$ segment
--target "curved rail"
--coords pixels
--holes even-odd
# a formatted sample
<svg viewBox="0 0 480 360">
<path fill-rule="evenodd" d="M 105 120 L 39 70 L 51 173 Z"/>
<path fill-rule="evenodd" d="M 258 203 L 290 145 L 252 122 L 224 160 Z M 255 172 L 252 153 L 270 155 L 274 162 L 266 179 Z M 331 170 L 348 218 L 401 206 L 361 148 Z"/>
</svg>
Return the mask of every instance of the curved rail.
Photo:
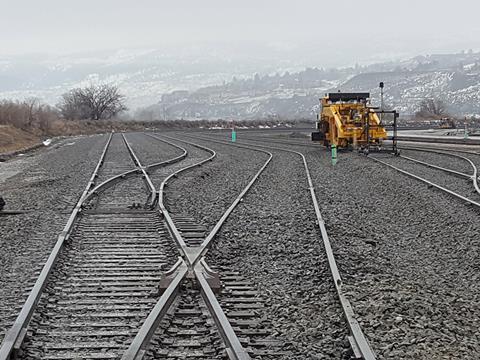
<svg viewBox="0 0 480 360">
<path fill-rule="evenodd" d="M 464 173 L 451 169 L 439 166 L 420 160 L 403 155 L 397 155 L 400 157 L 407 160 L 432 168 L 446 172 L 457 176 L 462 178 L 471 179 L 471 175 Z"/>
<path fill-rule="evenodd" d="M 105 156 L 112 139 L 113 133 L 110 133 L 99 160 L 86 187 L 71 214 L 44 266 L 20 312 L 16 319 L 14 324 L 6 334 L 0 348 L 0 360 L 8 360 L 15 352 L 19 350 L 26 334 L 27 328 L 33 315 L 48 280 L 50 274 L 55 265 L 61 251 L 73 228 L 73 226 L 82 207 L 88 196 L 90 190 L 94 183 L 100 168 L 103 163 Z"/>
<path fill-rule="evenodd" d="M 166 178 L 161 184 L 159 192 L 159 206 L 164 216 L 168 226 L 186 261 L 186 266 L 193 274 L 200 286 L 202 296 L 226 345 L 229 358 L 235 360 L 249 360 L 251 356 L 245 351 L 207 281 L 204 274 L 208 272 L 208 266 L 200 259 L 208 250 L 209 245 L 225 221 L 252 186 L 272 159 L 273 155 L 267 151 L 254 149 L 269 154 L 268 159 L 222 216 L 205 240 L 197 249 L 187 246 L 171 217 L 163 202 L 165 186 L 170 179 L 187 170 L 201 165 L 217 156 L 215 151 L 204 146 L 180 139 L 163 135 L 168 138 L 195 146 L 211 153 L 210 157 L 201 161 L 178 170 Z M 177 271 L 173 276 L 173 280 L 159 300 L 125 354 L 121 360 L 137 360 L 142 359 L 152 335 L 172 302 L 171 298 L 172 294 L 177 293 L 181 282 L 185 275 L 184 271 Z M 155 138 L 161 139 L 151 134 Z M 247 148 L 241 145 L 237 146 Z"/>
<path fill-rule="evenodd" d="M 6 334 L 0 348 L 0 360 L 7 360 L 19 350 L 25 337 L 28 325 L 35 311 L 50 274 L 54 267 L 60 253 L 73 228 L 73 226 L 84 205 L 95 195 L 125 178 L 137 174 L 140 170 L 145 175 L 144 169 L 150 169 L 170 164 L 181 160 L 187 156 L 186 150 L 174 144 L 164 140 L 161 140 L 184 151 L 181 155 L 171 159 L 150 165 L 144 168 L 136 168 L 110 178 L 95 186 L 95 180 L 103 163 L 114 133 L 112 132 L 109 136 L 98 162 L 86 187 L 71 214 L 44 266 L 20 312 L 14 324 Z M 133 159 L 138 160 L 133 151 L 122 133 L 122 135 L 128 150 Z M 147 173 L 146 180 L 151 182 Z M 137 167 L 139 163 L 134 160 Z"/>
<path fill-rule="evenodd" d="M 211 156 L 196 163 L 182 168 L 169 175 L 168 177 L 164 179 L 160 186 L 158 193 L 159 203 L 158 201 L 159 207 L 167 223 L 168 227 L 190 267 L 194 264 L 189 260 L 193 254 L 191 248 L 187 247 L 186 243 L 178 230 L 169 213 L 164 203 L 164 196 L 165 188 L 169 180 L 175 177 L 179 174 L 195 167 L 200 166 L 205 163 L 213 160 L 216 156 L 216 152 L 213 150 L 203 146 L 189 142 L 183 141 L 188 144 L 209 152 Z M 181 140 L 166 136 L 166 137 L 174 140 L 181 141 Z M 149 135 L 155 138 L 161 141 L 161 139 L 153 135 Z"/>
<path fill-rule="evenodd" d="M 452 157 L 461 159 L 468 162 L 473 170 L 473 174 L 471 175 L 458 172 L 454 170 L 441 167 L 432 164 L 408 157 L 400 155 L 402 157 L 408 160 L 423 164 L 429 167 L 452 173 L 465 178 L 472 180 L 476 192 L 480 194 L 480 188 L 478 184 L 478 170 L 476 165 L 467 157 L 449 152 L 438 150 L 411 147 L 407 149 L 409 150 L 427 152 L 431 153 L 440 154 Z M 458 151 L 453 149 L 449 151 L 454 151 L 464 153 L 468 153 L 478 155 L 480 156 L 480 154 L 470 152 Z"/>
<path fill-rule="evenodd" d="M 293 150 L 264 145 L 253 145 L 259 147 L 263 147 L 293 153 L 301 157 L 305 171 L 313 205 L 317 219 L 317 223 L 321 233 L 330 269 L 334 282 L 338 297 L 342 307 L 351 335 L 349 339 L 353 353 L 358 359 L 375 360 L 375 355 L 358 322 L 352 307 L 350 303 L 342 289 L 343 284 L 333 252 L 324 221 L 320 211 L 315 190 L 305 156 L 300 152 Z M 204 139 L 208 141 L 216 141 L 209 138 Z"/>
<path fill-rule="evenodd" d="M 452 147 L 450 148 L 434 147 L 428 146 L 424 147 L 420 146 L 407 146 L 403 145 L 398 149 L 409 150 L 417 150 L 415 149 L 422 150 L 431 150 L 448 151 L 452 151 L 460 153 L 471 154 L 480 156 L 480 152 L 476 152 L 471 150 L 468 150 L 456 149 Z"/>
<path fill-rule="evenodd" d="M 208 235 L 205 240 L 200 246 L 199 253 L 191 260 L 193 261 L 192 265 L 194 265 L 198 262 L 201 257 L 205 256 L 208 250 L 210 244 L 222 226 L 225 221 L 238 204 L 243 198 L 250 189 L 251 187 L 256 181 L 260 175 L 268 165 L 273 158 L 273 154 L 267 151 L 259 149 L 254 149 L 268 155 L 268 159 L 254 176 L 251 180 L 226 211 Z M 226 143 L 232 146 L 252 150 L 252 147 L 245 146 L 240 144 L 236 144 Z M 209 139 L 209 141 L 218 143 L 225 144 L 225 142 Z"/>
<path fill-rule="evenodd" d="M 401 169 L 395 166 L 370 156 L 368 158 L 391 168 L 395 170 L 408 176 L 423 182 L 430 186 L 434 187 L 449 194 L 466 202 L 470 204 L 480 208 L 480 203 L 473 200 L 467 198 L 453 191 L 432 182 L 414 174 L 407 171 Z"/>
<path fill-rule="evenodd" d="M 112 177 L 104 181 L 92 189 L 88 194 L 84 202 L 84 203 L 91 199 L 93 195 L 94 196 L 112 186 L 117 182 L 134 175 L 138 174 L 139 170 L 140 169 L 136 168 Z M 176 157 L 159 162 L 148 165 L 143 168 L 147 170 L 147 174 L 151 170 L 178 162 L 185 158 L 187 155 L 187 151 L 183 148 L 175 144 L 165 140 L 158 139 L 172 146 L 177 148 L 182 151 L 182 154 Z M 132 150 L 130 148 L 129 152 Z"/>
<path fill-rule="evenodd" d="M 155 188 L 150 178 L 145 170 L 145 168 L 140 162 L 126 138 L 124 133 L 123 135 L 122 133 L 122 137 L 132 159 L 136 165 L 138 169 L 142 172 L 144 181 L 149 189 L 150 193 L 150 201 L 147 206 L 149 208 L 153 208 L 156 199 L 156 195 Z"/>
</svg>

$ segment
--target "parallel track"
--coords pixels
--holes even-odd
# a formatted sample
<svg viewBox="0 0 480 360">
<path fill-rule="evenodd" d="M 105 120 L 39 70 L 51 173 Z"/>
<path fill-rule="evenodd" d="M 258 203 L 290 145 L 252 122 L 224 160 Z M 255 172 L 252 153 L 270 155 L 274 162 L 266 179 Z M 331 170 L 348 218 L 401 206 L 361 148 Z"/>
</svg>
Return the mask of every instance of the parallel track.
<svg viewBox="0 0 480 360">
<path fill-rule="evenodd" d="M 159 193 L 159 206 L 170 231 L 176 242 L 182 257 L 168 273 L 165 279 L 168 283 L 161 297 L 122 359 L 126 360 L 142 359 L 149 350 L 148 357 L 159 358 L 182 358 L 189 355 L 207 359 L 216 357 L 234 359 L 250 359 L 249 351 L 255 355 L 255 349 L 245 349 L 242 341 L 237 334 L 240 329 L 234 329 L 220 305 L 209 283 L 218 276 L 208 266 L 203 259 L 220 228 L 272 159 L 272 154 L 263 150 L 256 150 L 268 154 L 267 160 L 233 202 L 207 236 L 203 238 L 199 235 L 194 236 L 195 242 L 185 236 L 199 230 L 195 224 L 184 218 L 178 219 L 171 215 L 164 203 L 164 196 L 165 188 L 169 181 L 183 172 L 213 159 L 216 154 L 211 150 L 212 156 L 200 162 L 178 170 L 165 179 L 160 186 Z M 188 308 L 199 315 L 204 307 L 208 309 L 215 323 L 218 334 L 223 340 L 225 350 L 219 352 L 219 346 L 209 347 L 201 346 L 196 352 L 191 349 L 199 346 L 195 341 L 182 341 L 174 338 L 169 341 L 156 339 L 156 344 L 150 345 L 152 339 L 160 324 L 166 317 L 168 311 L 172 304 L 185 306 L 185 301 L 178 302 L 178 298 L 185 298 L 194 299 L 189 301 Z M 194 276 L 199 289 L 197 294 L 193 288 L 182 286 L 188 273 Z M 198 334 L 198 330 L 193 330 L 194 339 Z M 192 145 L 193 143 L 183 140 L 175 139 Z M 213 342 L 217 338 L 217 334 L 213 333 Z M 168 344 L 173 345 L 173 348 L 165 349 Z M 184 325 L 184 319 L 180 319 L 179 323 Z M 205 147 L 196 144 L 194 146 Z"/>
<path fill-rule="evenodd" d="M 472 168 L 472 173 L 468 174 L 415 159 L 411 157 L 400 155 L 404 159 L 435 169 L 442 171 L 454 176 L 459 177 L 472 182 L 474 191 L 480 195 L 480 172 L 477 170 L 480 163 L 480 152 L 451 148 L 447 148 L 412 146 L 401 145 L 400 149 L 405 150 L 412 150 L 428 152 L 446 155 L 468 162 Z M 408 176 L 420 181 L 443 192 L 447 193 L 475 207 L 480 207 L 480 202 L 463 195 L 455 191 L 435 183 L 424 178 L 374 157 L 376 153 L 371 153 L 368 158 L 378 162 Z M 304 142 L 289 140 L 272 140 L 268 139 L 268 142 L 277 143 L 282 145 L 315 147 L 315 145 Z M 242 137 L 252 141 L 262 141 L 253 137 Z M 472 156 L 477 158 L 476 162 L 472 160 Z"/>
<path fill-rule="evenodd" d="M 267 329 L 251 325 L 257 323 L 250 310 L 262 308 L 263 304 L 256 297 L 255 284 L 240 274 L 221 268 L 219 274 L 211 270 L 204 259 L 221 227 L 272 160 L 273 154 L 265 149 L 285 151 L 299 156 L 303 164 L 312 202 L 335 287 L 350 333 L 349 339 L 354 359 L 375 359 L 375 355 L 356 318 L 352 306 L 343 290 L 343 285 L 320 209 L 305 154 L 294 150 L 254 142 L 263 140 L 250 138 L 247 142 L 233 144 L 204 137 L 196 138 L 261 152 L 269 156 L 209 233 L 186 214 L 170 213 L 165 194 L 168 184 L 183 173 L 215 159 L 216 151 L 184 139 L 146 134 L 153 138 L 181 150 L 182 154 L 168 160 L 148 165 L 143 164 L 125 135 L 110 135 L 92 176 L 80 198 L 15 323 L 5 337 L 0 349 L 0 360 L 9 359 L 17 355 L 21 358 L 70 359 L 120 359 L 127 360 L 184 358 L 188 356 L 207 359 L 247 359 L 259 357 L 289 356 L 281 351 L 281 344 L 269 336 Z M 478 153 L 466 151 L 408 148 L 412 150 L 432 152 L 453 157 L 469 163 L 474 173 L 468 174 L 409 157 L 404 159 L 472 181 L 475 190 L 479 193 L 477 165 L 467 156 L 449 153 L 453 151 L 480 157 Z M 369 155 L 373 160 L 455 196 L 479 208 L 480 203 Z M 122 140 L 131 163 L 116 164 L 114 159 L 106 161 L 112 141 L 120 148 Z M 209 153 L 208 157 L 167 168 L 173 164 L 188 159 L 188 151 L 177 143 L 183 143 Z M 224 285 L 222 296 L 214 295 L 220 280 Z M 308 143 L 273 141 L 280 144 L 312 146 Z"/>
<path fill-rule="evenodd" d="M 209 284 L 216 275 L 208 267 L 203 258 L 219 229 L 271 160 L 272 155 L 264 150 L 255 150 L 269 154 L 268 159 L 223 215 L 210 233 L 199 242 L 186 235 L 199 230 L 187 219 L 170 215 L 163 202 L 165 186 L 171 178 L 213 159 L 216 153 L 205 147 L 182 141 L 210 152 L 212 156 L 178 170 L 163 180 L 158 193 L 148 173 L 153 170 L 182 160 L 188 155 L 185 149 L 164 139 L 155 138 L 183 150 L 183 154 L 169 160 L 144 167 L 126 137 L 122 137 L 132 161 L 131 171 L 123 164 L 119 167 L 111 162 L 101 169 L 114 135 L 110 136 L 90 180 L 80 199 L 13 327 L 7 334 L 0 349 L 0 360 L 9 359 L 13 356 L 53 359 L 109 359 L 114 358 L 139 359 L 144 356 L 150 340 L 172 303 L 176 302 L 176 313 L 183 317 L 182 307 L 189 311 L 195 306 L 203 312 L 202 318 L 211 325 L 212 344 L 205 346 L 200 355 L 207 358 L 214 353 L 223 358 L 236 359 L 249 359 L 250 357 L 219 304 Z M 175 257 L 169 251 L 172 236 L 181 256 L 168 273 L 162 273 Z M 157 302 L 158 284 L 161 280 L 169 282 Z M 179 348 L 169 351 L 164 343 L 162 350 L 167 357 Z M 186 274 L 194 278 L 197 288 L 191 286 Z M 114 138 L 118 146 L 118 134 Z M 181 351 L 177 356 L 184 358 Z"/>
<path fill-rule="evenodd" d="M 312 181 L 309 168 L 305 156 L 300 152 L 294 150 L 276 147 L 269 145 L 252 144 L 247 142 L 245 145 L 261 148 L 273 149 L 288 152 L 296 155 L 300 157 L 303 164 L 308 185 L 311 196 L 313 208 L 317 219 L 317 224 L 321 233 L 322 239 L 332 276 L 334 281 L 335 287 L 346 321 L 350 333 L 349 340 L 352 351 L 353 358 L 358 359 L 372 360 L 376 358 L 374 353 L 359 324 L 357 320 L 351 304 L 343 290 L 343 283 L 338 269 L 324 221 L 320 211 L 314 185 Z M 222 141 L 215 140 L 209 137 L 202 137 L 204 140 L 209 141 L 230 144 Z"/>
<path fill-rule="evenodd" d="M 400 157 L 414 163 L 447 173 L 452 176 L 459 177 L 465 180 L 472 182 L 473 190 L 478 194 L 480 194 L 479 180 L 479 174 L 477 166 L 471 159 L 463 154 L 478 156 L 480 160 L 480 154 L 470 151 L 451 149 L 436 149 L 421 147 L 402 147 L 402 149 L 407 150 L 431 153 L 447 156 L 451 157 L 455 159 L 467 162 L 472 167 L 472 173 L 470 174 L 458 171 L 413 158 L 409 156 L 400 155 Z M 422 182 L 441 191 L 453 196 L 477 208 L 480 208 L 480 202 L 457 192 L 453 190 L 440 185 L 423 177 L 379 159 L 369 154 L 368 158 L 373 160 L 399 172 Z"/>
<path fill-rule="evenodd" d="M 162 268 L 171 265 L 167 255 L 171 242 L 166 228 L 156 212 L 152 208 L 155 201 L 155 190 L 144 169 L 138 166 L 138 160 L 125 137 L 111 134 L 89 183 L 73 212 L 63 232 L 13 327 L 7 334 L 0 350 L 0 359 L 6 359 L 19 353 L 22 346 L 21 357 L 53 359 L 104 358 L 118 358 L 117 354 L 127 347 L 139 321 L 147 316 L 155 301 L 152 295 L 160 278 Z M 109 161 L 103 166 L 104 160 L 109 158 L 108 149 L 114 141 L 118 153 L 123 142 L 124 152 L 131 161 L 130 165 L 124 162 Z M 154 166 L 165 165 L 182 158 L 178 157 Z M 96 178 L 104 181 L 94 187 Z M 27 328 L 30 336 L 24 341 Z"/>
</svg>

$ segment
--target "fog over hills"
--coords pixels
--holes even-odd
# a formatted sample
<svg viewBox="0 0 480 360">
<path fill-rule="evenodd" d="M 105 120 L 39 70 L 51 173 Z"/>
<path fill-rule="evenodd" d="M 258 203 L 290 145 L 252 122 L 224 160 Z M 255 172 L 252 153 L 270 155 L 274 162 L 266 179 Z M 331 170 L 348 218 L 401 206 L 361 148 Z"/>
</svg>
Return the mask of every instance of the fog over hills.
<svg viewBox="0 0 480 360">
<path fill-rule="evenodd" d="M 477 97 L 478 54 L 467 49 L 479 50 L 480 27 L 478 21 L 479 2 L 474 0 L 458 0 L 454 2 L 427 0 L 384 1 L 380 0 L 326 2 L 315 0 L 300 0 L 295 2 L 268 0 L 247 0 L 232 2 L 217 0 L 197 1 L 193 0 L 167 1 L 144 0 L 140 2 L 113 0 L 70 2 L 55 0 L 20 2 L 4 0 L 0 17 L 0 99 L 21 99 L 36 97 L 52 105 L 57 104 L 62 93 L 76 87 L 99 83 L 116 84 L 126 96 L 131 115 L 149 118 L 205 118 L 312 117 L 319 98 L 326 90 L 376 90 L 378 80 L 386 81 L 388 102 L 405 112 L 414 112 L 415 104 L 423 97 L 441 97 L 455 113 L 479 113 Z"/>
<path fill-rule="evenodd" d="M 175 92 L 169 95 L 164 95 L 159 103 L 144 110 L 139 115 L 145 119 L 162 118 L 238 118 L 242 119 L 267 118 L 313 118 L 318 111 L 319 98 L 329 91 L 367 91 L 371 93 L 373 104 L 379 104 L 379 81 L 386 82 L 385 103 L 405 114 L 412 114 L 416 111 L 421 100 L 427 98 L 439 99 L 446 103 L 449 111 L 454 115 L 463 115 L 480 114 L 480 54 L 470 51 L 466 53 L 423 56 L 419 56 L 406 60 L 335 69 L 308 68 L 299 72 L 268 75 L 263 76 L 257 75 L 247 79 L 237 79 L 221 86 L 206 87 L 193 92 Z"/>
<path fill-rule="evenodd" d="M 457 114 L 480 114 L 480 53 L 470 51 L 454 54 L 423 56 L 385 62 L 376 62 L 371 59 L 372 64 L 326 69 L 322 68 L 321 55 L 313 50 L 293 48 L 280 44 L 271 44 L 266 47 L 260 45 L 247 55 L 234 47 L 210 48 L 201 46 L 176 49 L 148 49 L 110 50 L 59 56 L 30 55 L 0 57 L 0 98 L 24 99 L 30 97 L 37 97 L 50 104 L 56 104 L 62 94 L 72 88 L 97 83 L 116 83 L 125 95 L 132 114 L 141 119 L 210 119 L 223 118 L 244 119 L 267 118 L 312 118 L 317 110 L 319 97 L 329 91 L 371 91 L 374 101 L 378 101 L 378 83 L 383 80 L 386 84 L 386 103 L 405 113 L 413 113 L 420 100 L 426 97 L 439 98 L 447 103 L 451 112 Z M 312 56 L 305 56 L 310 51 Z"/>
</svg>

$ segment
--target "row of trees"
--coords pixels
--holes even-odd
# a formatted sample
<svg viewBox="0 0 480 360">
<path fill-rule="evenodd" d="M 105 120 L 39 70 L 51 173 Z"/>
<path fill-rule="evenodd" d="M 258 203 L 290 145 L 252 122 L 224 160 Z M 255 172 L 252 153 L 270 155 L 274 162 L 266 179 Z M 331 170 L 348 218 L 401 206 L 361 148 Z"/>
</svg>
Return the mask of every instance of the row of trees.
<svg viewBox="0 0 480 360">
<path fill-rule="evenodd" d="M 17 128 L 35 132 L 42 134 L 49 134 L 57 128 L 64 126 L 62 119 L 71 120 L 108 120 L 114 118 L 128 108 L 124 105 L 125 97 L 119 92 L 117 87 L 109 85 L 100 85 L 83 88 L 76 88 L 62 95 L 60 103 L 55 107 L 42 103 L 36 98 L 30 98 L 22 101 L 0 100 L 0 124 L 11 125 Z"/>
<path fill-rule="evenodd" d="M 6 100 L 0 101 L 0 123 L 5 124 L 12 125 L 18 128 L 25 129 L 38 129 L 43 132 L 47 130 L 53 120 L 58 119 L 58 112 L 56 108 L 43 104 L 36 98 L 32 98 L 24 101 L 10 101 Z"/>
<path fill-rule="evenodd" d="M 0 122 L 9 123 L 21 128 L 43 128 L 48 125 L 48 121 L 60 117 L 70 120 L 108 120 L 114 118 L 124 111 L 128 110 L 125 104 L 125 96 L 120 93 L 118 87 L 106 84 L 100 85 L 93 85 L 83 88 L 76 88 L 62 95 L 62 99 L 56 108 L 39 102 L 38 99 L 28 99 L 22 102 L 4 101 L 0 101 Z M 422 100 L 419 104 L 418 110 L 415 114 L 417 118 L 424 119 L 440 119 L 448 116 L 447 107 L 444 102 L 438 99 L 427 98 Z"/>
</svg>

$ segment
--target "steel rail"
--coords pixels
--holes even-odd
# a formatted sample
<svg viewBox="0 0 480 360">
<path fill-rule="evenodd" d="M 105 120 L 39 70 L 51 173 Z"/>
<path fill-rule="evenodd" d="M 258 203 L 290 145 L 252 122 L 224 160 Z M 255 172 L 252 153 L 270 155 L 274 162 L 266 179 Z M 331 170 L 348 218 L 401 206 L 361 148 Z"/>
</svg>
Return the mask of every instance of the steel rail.
<svg viewBox="0 0 480 360">
<path fill-rule="evenodd" d="M 468 179 L 469 180 L 471 179 L 471 175 L 464 173 L 451 169 L 439 166 L 420 160 L 403 155 L 397 155 L 401 158 L 408 160 L 412 162 L 418 163 L 422 165 L 448 173 L 455 175 L 459 177 Z"/>
<path fill-rule="evenodd" d="M 233 329 L 205 278 L 202 271 L 197 264 L 200 260 L 207 252 L 210 244 L 224 223 L 258 178 L 270 162 L 273 156 L 270 152 L 259 149 L 253 149 L 256 151 L 260 151 L 268 155 L 268 159 L 258 171 L 221 217 L 199 248 L 192 252 L 188 252 L 188 259 L 194 271 L 195 276 L 201 288 L 201 293 L 204 300 L 211 313 L 218 328 L 227 346 L 227 350 L 229 358 L 235 360 L 247 360 L 251 358 L 243 348 Z M 251 148 L 240 145 L 236 146 L 252 150 Z M 207 267 L 206 263 L 202 261 L 202 268 Z M 178 141 L 183 141 L 192 145 L 193 143 L 178 139 Z M 202 145 L 194 144 L 203 148 Z"/>
<path fill-rule="evenodd" d="M 474 188 L 475 188 L 476 192 L 480 194 L 480 188 L 478 184 L 478 169 L 471 159 L 461 155 L 455 154 L 445 151 L 429 149 L 415 148 L 411 148 L 408 150 L 427 152 L 438 154 L 442 154 L 448 156 L 461 159 L 468 162 L 471 166 L 473 170 L 473 174 L 471 175 L 459 173 L 453 170 L 449 169 L 444 169 L 428 163 L 424 163 L 424 165 L 453 173 L 461 174 L 471 180 L 472 180 Z M 419 162 L 420 161 L 402 156 L 407 159 Z M 467 152 L 471 154 L 480 155 L 475 153 Z M 463 150 L 458 152 L 463 153 Z M 455 149 L 450 151 L 456 151 Z"/>
<path fill-rule="evenodd" d="M 472 151 L 452 149 L 438 148 L 406 147 L 401 146 L 400 150 L 416 150 L 440 154 L 460 158 L 468 162 L 472 166 L 473 174 L 471 175 L 456 171 L 452 169 L 445 168 L 403 155 L 399 156 L 405 159 L 414 162 L 449 173 L 451 173 L 458 176 L 472 181 L 476 192 L 480 194 L 479 176 L 479 172 L 477 167 L 469 158 L 459 155 L 445 152 L 449 151 L 480 156 L 480 153 Z M 290 145 L 316 147 L 312 144 L 303 144 L 300 142 L 288 140 L 283 141 L 279 140 L 270 140 L 264 137 L 247 137 L 245 139 L 253 141 L 264 141 L 266 140 L 272 143 L 276 143 Z"/>
<path fill-rule="evenodd" d="M 145 320 L 136 336 L 122 357 L 123 360 L 134 360 L 143 358 L 147 347 L 156 329 L 160 323 L 178 294 L 181 283 L 185 278 L 189 269 L 184 260 L 180 259 L 169 272 L 174 275 L 173 279 Z M 172 159 L 157 163 L 152 164 L 144 167 L 135 152 L 124 135 L 122 134 L 126 146 L 137 168 L 134 170 L 127 172 L 127 175 L 140 170 L 152 194 L 158 195 L 149 175 L 145 169 L 151 169 L 178 161 L 186 157 L 187 153 L 186 149 L 177 145 L 159 138 L 152 136 L 156 139 L 174 146 L 182 150 L 182 154 Z M 197 166 L 202 165 L 205 161 L 202 161 L 193 165 Z M 158 203 L 159 207 L 163 206 L 163 199 Z M 175 236 L 169 227 L 169 230 L 175 239 Z M 188 165 L 185 169 L 192 167 Z M 161 212 L 164 216 L 166 218 L 165 213 Z"/>
<path fill-rule="evenodd" d="M 421 181 L 425 183 L 430 186 L 434 187 L 449 194 L 466 202 L 470 204 L 480 208 L 480 203 L 473 200 L 467 198 L 451 190 L 434 183 L 421 177 L 390 164 L 381 160 L 368 156 L 368 158 L 391 168 L 395 170 L 408 176 Z"/>
<path fill-rule="evenodd" d="M 427 146 L 428 147 L 415 146 L 402 146 L 398 148 L 401 150 L 428 150 L 451 151 L 461 153 L 470 154 L 480 156 L 480 152 L 471 151 L 471 150 L 456 149 L 452 147 L 452 148 L 431 147 Z"/>
<path fill-rule="evenodd" d="M 399 135 L 397 138 L 398 141 L 407 142 L 431 143 L 441 144 L 468 145 L 480 145 L 480 139 L 475 139 L 471 137 L 466 139 L 460 138 L 453 139 L 446 137 L 436 137 L 408 135 Z"/>
<path fill-rule="evenodd" d="M 169 214 L 163 202 L 165 186 L 172 177 L 176 177 L 178 174 L 194 167 L 200 166 L 206 162 L 212 160 L 216 155 L 215 151 L 204 146 L 181 139 L 176 138 L 163 135 L 164 137 L 189 144 L 212 153 L 210 157 L 201 161 L 178 170 L 170 175 L 162 182 L 159 192 L 159 200 L 158 205 L 164 215 L 167 225 L 187 263 L 187 268 L 192 272 L 201 288 L 201 294 L 208 308 L 227 347 L 227 353 L 230 359 L 235 360 L 249 360 L 250 357 L 241 344 L 226 316 L 208 283 L 203 273 L 203 269 L 208 267 L 203 261 L 197 264 L 208 245 L 214 237 L 225 221 L 271 160 L 273 154 L 260 150 L 261 151 L 270 154 L 269 158 L 262 168 L 259 170 L 217 223 L 212 231 L 207 237 L 209 240 L 202 243 L 203 247 L 199 247 L 202 251 L 195 250 L 187 247 L 185 242 Z M 141 330 L 134 339 L 122 360 L 138 360 L 142 359 L 151 337 L 163 316 L 168 310 L 169 304 L 164 300 L 162 296 L 155 308 L 149 315 Z M 166 291 L 170 294 L 178 291 L 181 281 L 170 283 Z M 153 135 L 149 135 L 159 140 L 161 139 Z"/>
<path fill-rule="evenodd" d="M 186 277 L 188 270 L 188 268 L 182 257 L 166 275 L 170 275 L 174 276 L 170 284 L 155 305 L 142 325 L 139 331 L 130 345 L 122 357 L 122 360 L 139 360 L 143 358 L 150 341 L 159 325 L 168 311 L 174 300 L 178 296 L 180 285 Z"/>
<path fill-rule="evenodd" d="M 146 171 L 144 166 L 140 163 L 140 161 L 134 152 L 132 148 L 126 138 L 125 134 L 122 134 L 122 136 L 129 153 L 137 167 L 142 172 L 144 181 L 149 189 L 150 193 L 150 201 L 147 206 L 149 208 L 153 208 L 156 198 L 156 193 L 155 188 L 151 180 Z"/>
<path fill-rule="evenodd" d="M 225 212 L 220 219 L 215 225 L 211 232 L 210 232 L 200 246 L 198 251 L 192 259 L 191 258 L 193 267 L 201 258 L 205 256 L 208 251 L 210 244 L 217 234 L 223 225 L 226 220 L 230 215 L 239 203 L 247 193 L 271 161 L 273 157 L 273 154 L 267 151 L 259 149 L 254 149 L 254 150 L 262 152 L 268 155 L 268 159 L 253 177 L 247 185 L 237 197 Z M 226 143 L 226 144 L 237 147 L 251 150 L 253 148 L 239 144 Z M 225 144 L 225 142 L 210 139 L 209 141 L 218 143 Z"/>
<path fill-rule="evenodd" d="M 179 292 L 180 285 L 187 275 L 189 270 L 191 271 L 191 267 L 184 261 L 188 259 L 188 249 L 184 240 L 173 221 L 163 202 L 163 193 L 168 180 L 180 173 L 194 167 L 200 166 L 204 163 L 213 159 L 216 155 L 214 150 L 184 141 L 185 142 L 209 152 L 211 156 L 194 164 L 182 168 L 176 171 L 163 180 L 158 191 L 158 206 L 160 212 L 163 216 L 169 232 L 177 244 L 182 257 L 177 264 L 164 275 L 167 276 L 174 276 L 162 295 L 149 314 L 126 351 L 122 357 L 122 360 L 140 360 L 144 357 L 152 337 Z M 165 140 L 150 134 L 145 134 L 157 140 L 165 142 Z"/>
<path fill-rule="evenodd" d="M 144 167 L 148 170 L 151 170 L 156 168 L 177 162 L 187 157 L 188 153 L 186 149 L 178 145 L 166 140 L 158 138 L 155 138 L 158 140 L 165 143 L 170 145 L 182 151 L 182 154 L 174 158 L 164 161 L 156 163 L 151 164 Z M 143 134 L 150 137 L 152 137 L 150 134 L 146 133 Z"/>
<path fill-rule="evenodd" d="M 189 165 L 178 170 L 171 174 L 162 181 L 158 193 L 158 204 L 167 224 L 168 228 L 180 249 L 189 267 L 191 268 L 192 264 L 190 260 L 191 256 L 195 254 L 195 250 L 187 246 L 185 241 L 180 233 L 164 203 L 164 197 L 165 189 L 170 179 L 177 177 L 181 173 L 193 168 L 200 166 L 207 162 L 212 161 L 216 156 L 216 152 L 213 150 L 190 142 L 182 141 L 190 145 L 194 146 L 210 153 L 211 156 L 196 163 Z M 154 135 L 149 136 L 159 140 L 163 140 Z M 163 135 L 168 138 L 179 141 L 181 140 Z"/>
<path fill-rule="evenodd" d="M 232 327 L 207 281 L 202 270 L 197 267 L 194 270 L 195 276 L 201 288 L 201 294 L 217 326 L 217 328 L 220 332 L 221 336 L 224 340 L 227 347 L 227 353 L 230 359 L 235 360 L 249 360 L 250 356 L 241 344 L 240 340 L 235 333 Z"/>
<path fill-rule="evenodd" d="M 110 133 L 107 141 L 104 147 L 99 160 L 86 187 L 71 214 L 63 230 L 59 236 L 55 245 L 40 273 L 22 308 L 13 325 L 6 334 L 2 342 L 0 349 L 0 360 L 7 360 L 19 350 L 25 337 L 28 326 L 37 306 L 48 280 L 49 276 L 57 261 L 60 253 L 65 243 L 68 239 L 78 215 L 81 211 L 82 206 L 87 197 L 90 190 L 94 183 L 104 159 L 114 133 Z"/>
<path fill-rule="evenodd" d="M 139 167 L 112 177 L 104 181 L 100 184 L 94 187 L 95 180 L 102 165 L 106 154 L 114 133 L 112 131 L 103 149 L 101 156 L 87 185 L 69 218 L 53 249 L 33 287 L 14 324 L 5 336 L 0 348 L 0 360 L 9 360 L 13 353 L 19 350 L 26 334 L 27 328 L 32 316 L 35 311 L 49 276 L 63 247 L 65 241 L 67 241 L 74 224 L 85 203 L 91 199 L 91 197 L 120 181 L 139 172 Z M 147 166 L 146 169 L 150 169 L 170 164 L 181 160 L 186 157 L 186 150 L 168 141 L 161 140 L 182 150 L 183 154 L 174 158 Z M 128 150 L 131 156 L 133 151 L 124 138 Z"/>
<path fill-rule="evenodd" d="M 350 302 L 342 289 L 343 283 L 336 262 L 323 218 L 321 213 L 316 194 L 314 185 L 312 181 L 307 161 L 304 155 L 300 152 L 293 150 L 266 145 L 258 145 L 256 144 L 252 146 L 263 147 L 293 153 L 301 157 L 304 166 L 310 193 L 318 224 L 320 230 L 330 269 L 339 300 L 341 304 L 344 315 L 350 330 L 350 334 L 349 341 L 353 352 L 357 359 L 372 360 L 376 359 L 375 355 L 358 322 Z M 207 138 L 206 141 L 215 141 Z"/>
<path fill-rule="evenodd" d="M 91 199 L 91 197 L 101 192 L 114 185 L 115 183 L 135 175 L 139 173 L 138 167 L 133 169 L 112 177 L 104 181 L 92 189 L 86 197 L 85 202 Z M 167 141 L 160 140 L 181 150 L 182 150 L 182 154 L 176 157 L 170 159 L 155 163 L 145 166 L 145 169 L 149 171 L 156 168 L 166 166 L 180 161 L 187 156 L 187 151 L 183 148 L 177 145 Z"/>
</svg>

